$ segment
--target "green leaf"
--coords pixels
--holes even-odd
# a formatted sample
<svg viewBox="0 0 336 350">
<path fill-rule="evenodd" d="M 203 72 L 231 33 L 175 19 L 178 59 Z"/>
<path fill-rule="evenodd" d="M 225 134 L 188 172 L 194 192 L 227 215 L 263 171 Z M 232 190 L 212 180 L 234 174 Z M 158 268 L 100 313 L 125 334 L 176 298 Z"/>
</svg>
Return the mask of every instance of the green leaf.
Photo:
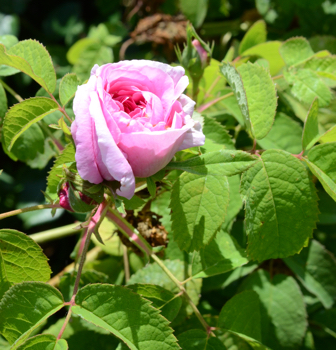
<svg viewBox="0 0 336 350">
<path fill-rule="evenodd" d="M 7 50 L 18 43 L 18 40 L 16 36 L 12 35 L 1 35 L 0 38 L 0 44 L 3 44 L 6 48 Z M 8 66 L 2 65 L 0 65 L 0 76 L 9 76 L 15 74 L 19 72 L 20 71 L 16 69 Z"/>
<path fill-rule="evenodd" d="M 21 41 L 19 43 L 13 46 L 6 52 L 5 46 L 0 45 L 0 63 L 17 69 L 28 75 L 44 88 L 51 93 L 55 90 L 56 84 L 56 76 L 50 55 L 43 45 L 36 41 L 32 39 Z"/>
<path fill-rule="evenodd" d="M 307 326 L 307 318 L 304 301 L 300 288 L 296 282 L 292 277 L 279 274 L 275 275 L 271 279 L 269 273 L 264 270 L 260 269 L 245 279 L 241 286 L 240 290 L 253 290 L 258 294 L 261 304 L 260 312 L 261 318 L 261 335 L 262 343 L 274 350 L 280 350 L 288 348 L 298 348 L 303 340 Z"/>
<path fill-rule="evenodd" d="M 3 118 L 4 118 L 8 108 L 7 99 L 7 97 L 4 89 L 1 83 L 0 84 L 0 127 L 1 127 L 3 122 Z"/>
<path fill-rule="evenodd" d="M 63 106 L 67 104 L 74 96 L 77 90 L 79 83 L 77 76 L 73 73 L 69 74 L 66 74 L 62 79 L 60 83 L 59 90 L 59 94 L 60 100 Z"/>
<path fill-rule="evenodd" d="M 304 68 L 314 70 L 320 77 L 324 78 L 325 83 L 326 82 L 328 86 L 334 87 L 336 84 L 335 79 L 336 81 L 336 56 L 332 55 L 334 56 L 320 57 L 313 57 L 305 63 Z"/>
<path fill-rule="evenodd" d="M 210 140 L 214 142 L 219 145 L 223 145 L 225 149 L 235 149 L 232 139 L 228 133 L 225 127 L 216 121 L 211 118 L 205 116 L 203 117 L 204 121 L 204 124 L 202 130 L 204 134 L 206 137 L 204 148 L 207 148 L 207 140 Z"/>
<path fill-rule="evenodd" d="M 172 322 L 177 315 L 181 307 L 182 303 L 181 297 L 176 297 L 175 294 L 159 286 L 150 284 L 136 284 L 132 285 L 128 285 L 127 288 L 131 289 L 135 293 L 136 293 L 149 300 L 154 304 L 151 305 L 157 309 L 161 310 L 161 314 L 169 321 Z"/>
<path fill-rule="evenodd" d="M 180 334 L 178 337 L 179 344 L 183 350 L 225 350 L 226 348 L 221 341 L 217 338 L 211 337 L 209 338 L 205 331 L 198 329 L 192 329 Z"/>
<path fill-rule="evenodd" d="M 5 146 L 10 152 L 15 142 L 28 128 L 42 119 L 49 114 L 55 112 L 58 108 L 57 103 L 52 100 L 48 98 L 40 97 L 36 97 L 25 100 L 11 107 L 6 116 L 4 122 L 3 129 L 3 133 Z"/>
<path fill-rule="evenodd" d="M 76 64 L 80 57 L 83 52 L 91 45 L 96 43 L 97 41 L 96 39 L 87 37 L 79 40 L 75 42 L 75 44 L 71 46 L 66 56 L 69 63 L 73 65 Z"/>
<path fill-rule="evenodd" d="M 193 174 L 200 175 L 227 176 L 235 175 L 245 171 L 256 163 L 258 157 L 242 151 L 221 150 L 214 152 L 206 153 L 202 155 L 188 159 L 188 160 L 177 162 L 171 162 L 165 167 L 168 169 L 175 169 L 185 171 Z"/>
<path fill-rule="evenodd" d="M 329 105 L 331 101 L 332 97 L 331 91 L 328 87 L 320 78 L 317 73 L 307 69 L 299 69 L 301 70 L 294 71 L 284 72 L 284 76 L 288 83 L 293 85 L 291 89 L 291 93 L 298 99 L 304 103 L 304 104 L 311 105 L 316 97 L 318 98 L 319 104 L 320 107 L 324 107 Z"/>
<path fill-rule="evenodd" d="M 228 81 L 233 90 L 238 103 L 245 120 L 246 125 L 248 129 L 256 139 L 261 139 L 265 137 L 271 129 L 274 119 L 277 103 L 276 91 L 275 86 L 268 72 L 262 67 L 249 62 L 240 66 L 237 72 L 236 68 L 228 63 L 223 63 L 222 72 Z"/>
<path fill-rule="evenodd" d="M 330 308 L 334 302 L 336 294 L 336 288 L 334 278 L 336 274 L 336 261 L 333 255 L 324 248 L 319 242 L 312 240 L 309 247 L 303 249 L 300 254 L 284 259 L 284 260 L 287 265 L 297 276 L 308 291 L 317 296 L 325 308 Z"/>
<path fill-rule="evenodd" d="M 156 186 L 155 181 L 151 178 L 153 177 L 148 177 L 147 179 L 146 177 L 147 187 L 147 188 L 151 196 L 151 197 L 155 198 L 156 194 Z"/>
<path fill-rule="evenodd" d="M 335 166 L 336 150 L 336 142 L 332 142 L 319 145 L 312 148 L 308 154 L 308 159 L 304 158 L 303 159 L 309 168 L 312 172 L 319 180 L 327 193 L 336 201 L 336 170 Z"/>
<path fill-rule="evenodd" d="M 192 274 L 194 278 L 202 278 L 220 274 L 230 271 L 238 267 L 248 263 L 245 252 L 237 243 L 233 237 L 223 230 L 220 230 L 214 239 L 204 248 L 203 248 L 198 252 L 194 252 L 192 264 Z"/>
<path fill-rule="evenodd" d="M 39 245 L 34 242 L 30 237 L 19 231 L 8 229 L 2 229 L 0 232 L 0 300 L 3 295 L 13 284 L 25 281 L 38 281 L 45 282 L 49 280 L 51 272 L 50 268 L 47 262 L 48 260 L 42 251 Z"/>
<path fill-rule="evenodd" d="M 53 287 L 47 284 L 39 282 L 25 282 L 12 286 L 4 295 L 0 303 L 0 332 L 8 341 L 11 345 L 15 342 L 16 347 L 29 337 L 30 333 L 42 323 L 50 316 L 62 308 L 64 301 L 60 292 Z"/>
<path fill-rule="evenodd" d="M 309 150 L 317 141 L 319 137 L 318 118 L 318 100 L 319 99 L 315 98 L 308 112 L 304 127 L 302 138 L 302 149 L 305 150 Z"/>
<path fill-rule="evenodd" d="M 311 238 L 318 216 L 316 191 L 305 167 L 300 160 L 285 151 L 275 150 L 268 150 L 263 153 L 258 163 L 242 175 L 241 193 L 246 209 L 246 232 L 248 236 L 248 246 L 247 250 L 248 256 L 252 259 L 260 261 L 273 258 L 283 258 L 299 252 L 305 244 L 308 238 Z"/>
<path fill-rule="evenodd" d="M 98 326 L 109 331 L 127 344 L 130 349 L 135 350 L 156 350 L 159 343 L 161 349 L 179 349 L 178 345 L 167 320 L 160 315 L 159 311 L 152 307 L 149 301 L 132 292 L 126 288 L 118 286 L 99 284 L 93 284 L 80 289 L 77 293 L 75 301 L 76 305 L 72 307 L 73 313 Z"/>
<path fill-rule="evenodd" d="M 323 134 L 318 141 L 325 143 L 332 142 L 336 142 L 336 125 L 332 127 Z"/>
<path fill-rule="evenodd" d="M 47 187 L 45 192 L 49 196 L 54 200 L 58 197 L 57 194 L 57 188 L 63 174 L 63 170 L 61 166 L 61 165 L 72 162 L 75 162 L 75 149 L 72 143 L 69 143 L 64 149 L 61 154 L 61 155 L 57 157 L 47 179 Z"/>
<path fill-rule="evenodd" d="M 297 65 L 307 60 L 314 55 L 314 51 L 311 48 L 308 40 L 302 37 L 296 37 L 288 40 L 284 42 L 280 48 L 280 53 L 284 60 L 287 66 Z"/>
<path fill-rule="evenodd" d="M 197 28 L 201 26 L 206 16 L 208 8 L 208 0 L 180 0 L 179 5 L 182 12 L 189 21 Z"/>
<path fill-rule="evenodd" d="M 267 35 L 266 24 L 263 20 L 259 20 L 252 25 L 244 36 L 240 44 L 239 49 L 239 55 L 243 55 L 245 51 L 259 44 L 266 42 Z"/>
<path fill-rule="evenodd" d="M 288 116 L 282 113 L 277 113 L 274 123 L 270 131 L 264 139 L 258 141 L 258 144 L 264 149 L 281 149 L 286 151 L 290 153 L 297 154 L 301 152 L 302 148 L 302 128 L 300 124 Z"/>
<path fill-rule="evenodd" d="M 224 176 L 215 176 L 209 175 L 201 176 L 185 172 L 178 178 L 173 187 L 170 206 L 172 210 L 171 219 L 172 217 L 172 230 L 174 235 L 174 239 L 182 250 L 189 252 L 200 249 L 209 243 L 225 219 L 225 215 L 229 200 L 229 187 L 227 178 Z"/>
<path fill-rule="evenodd" d="M 42 334 L 34 337 L 30 338 L 24 343 L 17 348 L 15 349 L 20 350 L 66 350 L 68 349 L 68 345 L 66 341 L 67 340 L 61 339 L 58 340 L 55 336 L 48 334 Z"/>
<path fill-rule="evenodd" d="M 285 63 L 279 52 L 279 49 L 282 44 L 280 41 L 270 41 L 268 42 L 259 44 L 246 50 L 243 54 L 243 56 L 257 56 L 265 59 L 269 62 L 270 66 L 270 73 L 272 76 L 278 73 L 280 69 L 284 67 Z"/>
<path fill-rule="evenodd" d="M 246 335 L 261 342 L 261 322 L 260 309 L 261 307 L 259 298 L 256 292 L 247 290 L 236 295 L 225 304 L 220 313 L 218 321 L 218 327 Z"/>
</svg>

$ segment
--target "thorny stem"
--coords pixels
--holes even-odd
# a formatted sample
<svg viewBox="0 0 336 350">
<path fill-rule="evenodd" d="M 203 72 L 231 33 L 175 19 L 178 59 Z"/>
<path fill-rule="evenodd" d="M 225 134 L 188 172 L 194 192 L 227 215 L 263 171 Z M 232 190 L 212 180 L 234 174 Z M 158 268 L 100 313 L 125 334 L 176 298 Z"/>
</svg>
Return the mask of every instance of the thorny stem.
<svg viewBox="0 0 336 350">
<path fill-rule="evenodd" d="M 68 313 L 61 329 L 57 337 L 57 340 L 61 339 L 61 338 L 66 327 L 70 319 L 72 312 L 72 307 L 73 303 L 70 303 L 70 307 Z"/>
<path fill-rule="evenodd" d="M 2 80 L 0 78 L 0 82 L 7 91 L 19 102 L 22 102 L 23 100 L 24 99 L 11 88 Z"/>
<path fill-rule="evenodd" d="M 42 205 L 38 205 L 24 208 L 18 209 L 8 212 L 0 214 L 0 220 L 23 213 L 37 210 L 46 209 L 60 208 L 62 207 L 58 204 L 40 204 Z"/>
</svg>

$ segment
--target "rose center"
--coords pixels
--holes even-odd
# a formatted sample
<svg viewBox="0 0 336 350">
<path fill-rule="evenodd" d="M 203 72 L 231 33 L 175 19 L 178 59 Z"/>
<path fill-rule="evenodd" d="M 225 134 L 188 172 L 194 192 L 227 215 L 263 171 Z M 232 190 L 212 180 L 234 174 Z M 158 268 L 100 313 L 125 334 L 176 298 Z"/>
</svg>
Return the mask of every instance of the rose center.
<svg viewBox="0 0 336 350">
<path fill-rule="evenodd" d="M 132 94 L 122 94 L 118 93 L 113 95 L 112 98 L 117 101 L 121 103 L 125 112 L 129 114 L 132 118 L 135 111 L 138 112 L 140 109 L 141 113 L 146 107 L 146 102 L 143 96 L 140 92 L 136 92 Z"/>
</svg>

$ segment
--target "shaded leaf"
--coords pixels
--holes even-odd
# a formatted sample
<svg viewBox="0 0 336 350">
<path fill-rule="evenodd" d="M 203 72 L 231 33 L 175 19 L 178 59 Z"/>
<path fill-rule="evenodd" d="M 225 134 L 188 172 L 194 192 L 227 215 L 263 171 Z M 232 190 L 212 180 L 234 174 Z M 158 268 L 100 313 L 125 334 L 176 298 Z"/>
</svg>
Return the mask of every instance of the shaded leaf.
<svg viewBox="0 0 336 350">
<path fill-rule="evenodd" d="M 198 329 L 192 329 L 180 334 L 178 337 L 178 340 L 182 350 L 225 350 L 226 348 L 221 341 L 217 338 L 212 337 L 208 337 L 205 331 Z"/>
<path fill-rule="evenodd" d="M 38 335 L 34 337 L 30 338 L 17 348 L 17 350 L 66 350 L 68 349 L 68 345 L 65 339 L 56 339 L 56 337 L 52 335 L 48 334 L 41 334 L 43 335 Z"/>
</svg>

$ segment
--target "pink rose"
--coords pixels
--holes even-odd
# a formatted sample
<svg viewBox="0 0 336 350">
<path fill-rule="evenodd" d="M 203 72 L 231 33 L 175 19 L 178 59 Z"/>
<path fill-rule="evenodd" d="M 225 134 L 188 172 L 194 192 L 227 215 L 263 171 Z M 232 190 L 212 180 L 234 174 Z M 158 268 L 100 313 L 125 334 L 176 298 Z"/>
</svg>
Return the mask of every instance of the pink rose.
<svg viewBox="0 0 336 350">
<path fill-rule="evenodd" d="M 202 132 L 200 123 L 192 119 L 195 102 L 183 94 L 189 82 L 182 67 L 173 67 L 169 65 L 157 62 L 142 60 L 132 60 L 99 66 L 95 65 L 91 72 L 91 76 L 87 83 L 78 87 L 74 100 L 73 107 L 76 118 L 72 124 L 71 131 L 76 147 L 76 159 L 78 172 L 82 178 L 96 184 L 106 180 L 118 180 L 121 185 L 118 194 L 129 199 L 133 196 L 135 188 L 135 177 L 147 177 L 154 174 L 167 165 L 177 151 L 196 146 L 203 146 L 205 137 Z"/>
</svg>

